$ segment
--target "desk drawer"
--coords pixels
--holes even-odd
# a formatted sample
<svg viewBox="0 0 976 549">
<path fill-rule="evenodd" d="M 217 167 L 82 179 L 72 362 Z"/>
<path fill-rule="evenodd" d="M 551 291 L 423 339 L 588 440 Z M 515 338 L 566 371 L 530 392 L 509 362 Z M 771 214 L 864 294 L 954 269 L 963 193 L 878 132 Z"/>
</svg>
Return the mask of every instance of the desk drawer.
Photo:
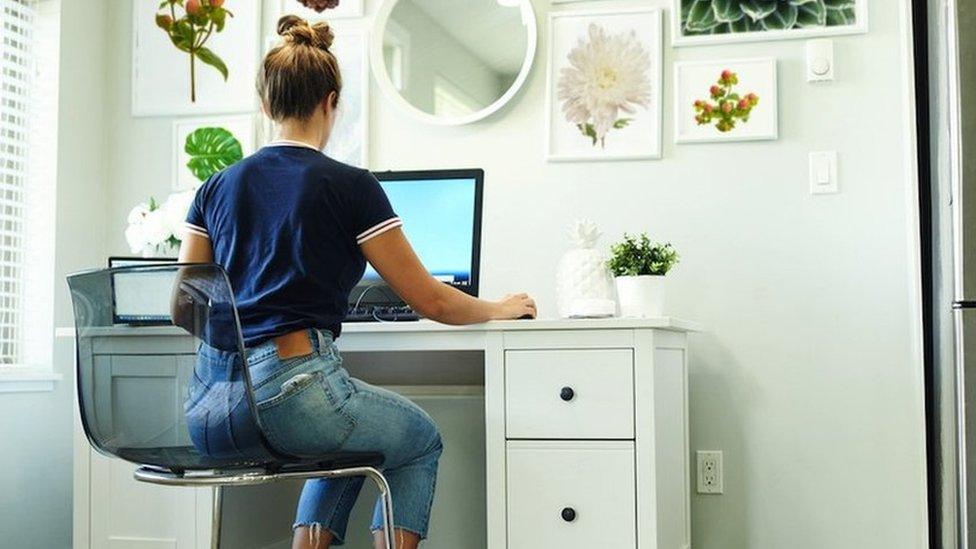
<svg viewBox="0 0 976 549">
<path fill-rule="evenodd" d="M 508 351 L 505 356 L 506 400 L 506 434 L 509 439 L 634 439 L 633 354 L 631 350 L 609 349 L 592 350 L 542 350 Z"/>
<path fill-rule="evenodd" d="M 636 517 L 635 472 L 633 443 L 628 441 L 545 442 L 513 441 L 508 443 L 508 499 L 507 503 L 508 549 L 573 548 L 595 548 L 632 549 L 636 547 Z"/>
</svg>

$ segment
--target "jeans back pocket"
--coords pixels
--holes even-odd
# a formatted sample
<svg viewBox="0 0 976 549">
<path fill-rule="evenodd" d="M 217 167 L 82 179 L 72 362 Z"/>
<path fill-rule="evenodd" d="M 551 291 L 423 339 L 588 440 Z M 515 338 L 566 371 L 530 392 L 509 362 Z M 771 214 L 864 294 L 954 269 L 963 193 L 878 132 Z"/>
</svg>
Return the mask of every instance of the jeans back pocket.
<svg viewBox="0 0 976 549">
<path fill-rule="evenodd" d="M 355 426 L 355 420 L 341 409 L 348 394 L 338 394 L 344 380 L 330 380 L 330 375 L 340 375 L 338 370 L 329 375 L 320 368 L 311 371 L 297 372 L 282 382 L 280 392 L 257 404 L 258 411 L 263 430 L 269 441 L 278 451 L 294 456 L 312 458 L 339 450 Z"/>
</svg>

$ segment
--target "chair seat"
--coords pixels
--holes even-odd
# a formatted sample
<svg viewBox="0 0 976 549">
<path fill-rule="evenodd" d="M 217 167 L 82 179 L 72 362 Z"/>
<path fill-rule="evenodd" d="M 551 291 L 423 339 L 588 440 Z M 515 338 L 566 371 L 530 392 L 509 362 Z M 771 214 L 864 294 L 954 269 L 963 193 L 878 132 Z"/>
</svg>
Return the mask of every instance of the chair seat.
<svg viewBox="0 0 976 549">
<path fill-rule="evenodd" d="M 296 473 L 340 469 L 355 467 L 378 467 L 386 459 L 382 453 L 372 452 L 337 452 L 306 459 L 299 458 L 284 460 L 273 458 L 216 458 L 203 455 L 193 446 L 183 447 L 131 448 L 120 448 L 114 453 L 122 459 L 158 470 L 171 472 L 179 476 L 186 471 L 220 471 L 222 474 L 260 469 L 270 473 Z"/>
</svg>

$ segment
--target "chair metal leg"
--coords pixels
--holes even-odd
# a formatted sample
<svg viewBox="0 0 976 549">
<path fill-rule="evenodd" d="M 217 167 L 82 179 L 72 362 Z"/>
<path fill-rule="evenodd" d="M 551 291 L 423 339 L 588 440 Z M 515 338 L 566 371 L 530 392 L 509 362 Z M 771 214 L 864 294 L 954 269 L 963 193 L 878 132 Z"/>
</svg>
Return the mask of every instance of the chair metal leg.
<svg viewBox="0 0 976 549">
<path fill-rule="evenodd" d="M 375 483 L 381 494 L 384 538 L 388 549 L 396 549 L 394 529 L 393 502 L 389 485 L 380 471 L 373 467 L 353 467 L 331 470 L 317 470 L 275 473 L 269 473 L 262 471 L 235 471 L 223 473 L 213 471 L 203 474 L 188 474 L 180 475 L 146 466 L 137 468 L 134 474 L 135 480 L 166 486 L 212 486 L 214 490 L 214 498 L 211 549 L 219 549 L 221 522 L 221 486 L 241 486 L 261 484 L 289 479 L 367 477 Z"/>
<path fill-rule="evenodd" d="M 392 496 L 389 486 L 384 476 L 377 470 L 373 468 L 364 468 L 363 473 L 375 483 L 379 490 L 382 504 L 382 514 L 384 526 L 383 533 L 387 549 L 396 549 L 396 543 L 395 538 Z"/>
<path fill-rule="evenodd" d="M 212 527 L 211 540 L 211 549 L 219 549 L 220 545 L 222 518 L 222 514 L 221 510 L 222 506 L 222 487 L 218 485 L 213 487 Z"/>
</svg>

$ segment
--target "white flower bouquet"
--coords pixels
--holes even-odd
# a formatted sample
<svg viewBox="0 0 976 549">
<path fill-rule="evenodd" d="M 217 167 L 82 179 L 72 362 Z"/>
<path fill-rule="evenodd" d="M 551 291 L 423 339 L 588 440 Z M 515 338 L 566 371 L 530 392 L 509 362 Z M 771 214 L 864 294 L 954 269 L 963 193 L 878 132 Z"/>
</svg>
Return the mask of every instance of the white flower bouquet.
<svg viewBox="0 0 976 549">
<path fill-rule="evenodd" d="M 174 252 L 182 240 L 184 222 L 195 195 L 194 189 L 171 194 L 161 205 L 153 197 L 147 202 L 136 205 L 129 213 L 127 219 L 128 226 L 125 231 L 125 238 L 132 252 L 143 256 L 164 255 Z"/>
</svg>

